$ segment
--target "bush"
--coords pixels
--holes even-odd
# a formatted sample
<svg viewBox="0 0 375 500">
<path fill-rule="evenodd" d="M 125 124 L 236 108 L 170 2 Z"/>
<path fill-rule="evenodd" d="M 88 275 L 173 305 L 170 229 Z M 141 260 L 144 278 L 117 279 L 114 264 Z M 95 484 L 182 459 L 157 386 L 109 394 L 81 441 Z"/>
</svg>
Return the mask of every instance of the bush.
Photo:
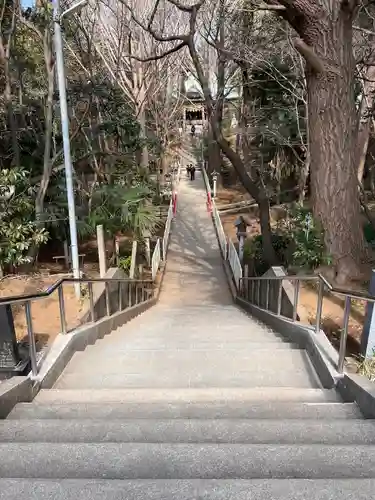
<svg viewBox="0 0 375 500">
<path fill-rule="evenodd" d="M 375 230 L 373 226 L 370 222 L 367 222 L 364 226 L 363 228 L 364 234 L 366 241 L 372 245 L 374 245 L 375 243 Z"/>
<path fill-rule="evenodd" d="M 307 268 L 311 270 L 323 265 L 329 265 L 331 262 L 331 258 L 326 251 L 323 232 L 321 228 L 314 219 L 310 209 L 297 205 L 288 212 L 287 217 L 283 225 L 283 231 L 290 235 L 291 243 L 292 264 L 299 267 Z"/>
<path fill-rule="evenodd" d="M 119 260 L 118 267 L 124 271 L 128 276 L 129 274 L 131 263 L 131 255 L 130 255 L 126 257 L 120 257 Z"/>
<path fill-rule="evenodd" d="M 246 261 L 251 260 L 253 264 L 253 272 L 257 275 L 262 275 L 268 270 L 269 266 L 264 259 L 262 244 L 262 235 L 258 235 L 245 243 L 244 254 L 244 260 Z M 286 266 L 288 265 L 288 249 L 290 246 L 290 239 L 288 235 L 281 233 L 272 233 L 272 245 L 280 264 Z"/>
<path fill-rule="evenodd" d="M 297 205 L 290 210 L 287 214 L 287 218 L 279 225 L 277 229 L 272 235 L 272 244 L 278 260 L 278 263 L 286 267 L 295 266 L 312 270 L 322 265 L 331 264 L 331 257 L 327 254 L 324 243 L 323 232 L 319 226 L 314 220 L 310 210 L 299 205 Z M 244 252 L 245 261 L 251 260 L 253 264 L 253 273 L 260 275 L 267 271 L 269 266 L 264 260 L 263 256 L 262 241 L 262 236 L 259 235 L 246 242 Z"/>
</svg>

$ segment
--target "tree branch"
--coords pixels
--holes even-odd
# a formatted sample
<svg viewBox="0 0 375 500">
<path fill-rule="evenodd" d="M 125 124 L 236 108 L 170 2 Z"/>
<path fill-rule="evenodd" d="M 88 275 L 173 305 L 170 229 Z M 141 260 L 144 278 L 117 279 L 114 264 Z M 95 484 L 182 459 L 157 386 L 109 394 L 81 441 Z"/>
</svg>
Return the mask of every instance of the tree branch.
<svg viewBox="0 0 375 500">
<path fill-rule="evenodd" d="M 297 39 L 293 42 L 296 49 L 305 59 L 307 63 L 316 73 L 320 73 L 325 71 L 325 67 L 323 61 L 315 54 L 314 50 L 301 39 Z"/>
<path fill-rule="evenodd" d="M 182 42 L 178 44 L 174 47 L 166 51 L 161 54 L 148 57 L 144 58 L 136 57 L 138 56 L 133 56 L 129 55 L 130 58 L 144 63 L 147 62 L 155 61 L 163 59 L 168 56 L 179 51 L 180 50 L 185 46 L 187 46 L 187 41 L 182 41 Z"/>
</svg>

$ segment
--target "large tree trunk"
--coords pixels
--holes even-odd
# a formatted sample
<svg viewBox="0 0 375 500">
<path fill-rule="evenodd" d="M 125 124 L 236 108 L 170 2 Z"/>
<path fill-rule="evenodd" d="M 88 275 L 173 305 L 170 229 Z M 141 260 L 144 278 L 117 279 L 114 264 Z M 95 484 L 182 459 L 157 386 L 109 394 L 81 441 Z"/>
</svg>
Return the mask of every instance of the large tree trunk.
<svg viewBox="0 0 375 500">
<path fill-rule="evenodd" d="M 356 115 L 354 95 L 354 61 L 352 47 L 352 10 L 344 8 L 343 4 L 326 0 L 319 0 L 320 7 L 312 7 L 310 12 L 306 2 L 299 2 L 305 6 L 305 22 L 300 26 L 301 35 L 308 46 L 302 48 L 308 63 L 306 76 L 307 82 L 309 109 L 309 146 L 311 158 L 311 179 L 314 214 L 321 222 L 325 230 L 326 245 L 333 258 L 338 282 L 359 278 L 361 261 L 365 255 L 365 246 L 360 214 L 360 204 L 357 183 L 356 160 Z M 309 49 L 314 53 L 312 58 Z"/>
<path fill-rule="evenodd" d="M 369 66 L 364 76 L 362 98 L 359 114 L 358 135 L 357 140 L 356 159 L 358 182 L 362 183 L 370 135 L 371 127 L 374 121 L 373 116 L 375 96 L 375 66 Z"/>
</svg>

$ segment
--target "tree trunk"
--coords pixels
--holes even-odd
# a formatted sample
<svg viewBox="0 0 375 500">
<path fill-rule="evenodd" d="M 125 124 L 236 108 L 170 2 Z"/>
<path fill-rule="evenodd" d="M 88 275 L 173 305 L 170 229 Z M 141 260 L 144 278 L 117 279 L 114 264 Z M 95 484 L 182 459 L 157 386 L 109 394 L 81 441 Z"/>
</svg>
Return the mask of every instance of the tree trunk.
<svg viewBox="0 0 375 500">
<path fill-rule="evenodd" d="M 354 96 L 354 60 L 352 48 L 352 14 L 343 8 L 337 7 L 333 13 L 325 12 L 321 8 L 318 16 L 306 16 L 303 31 L 303 39 L 313 50 L 324 66 L 321 71 L 307 59 L 308 65 L 306 74 L 309 106 L 309 147 L 311 158 L 311 179 L 314 215 L 319 218 L 324 228 L 326 245 L 333 258 L 338 282 L 359 278 L 361 261 L 365 255 L 365 246 L 360 214 L 360 204 L 357 184 L 355 155 L 356 135 L 356 114 Z"/>
<path fill-rule="evenodd" d="M 205 74 L 196 49 L 194 44 L 194 40 L 191 40 L 188 46 L 191 57 L 196 70 L 198 79 L 202 88 L 205 100 L 208 118 L 212 131 L 214 139 L 219 145 L 223 153 L 231 163 L 238 176 L 241 183 L 246 190 L 257 202 L 262 211 L 261 230 L 266 229 L 262 239 L 263 252 L 269 266 L 277 264 L 277 258 L 273 248 L 271 236 L 269 206 L 267 210 L 265 201 L 267 197 L 261 181 L 257 175 L 255 179 L 251 177 L 240 155 L 233 149 L 228 141 L 223 136 L 221 129 L 219 128 L 214 109 L 214 104 L 206 75 Z"/>
<path fill-rule="evenodd" d="M 216 141 L 213 134 L 211 125 L 208 128 L 208 173 L 211 174 L 215 170 L 220 172 L 221 168 L 221 150 L 219 145 Z M 221 132 L 221 127 L 218 122 L 218 126 Z"/>
<path fill-rule="evenodd" d="M 45 140 L 43 166 L 43 174 L 36 198 L 35 205 L 36 219 L 41 221 L 44 209 L 44 200 L 48 187 L 52 169 L 51 152 L 53 117 L 53 104 L 54 82 L 54 73 L 52 68 L 48 75 L 48 91 L 45 110 Z"/>
<path fill-rule="evenodd" d="M 7 32 L 7 37 L 4 45 L 3 40 L 3 33 L 0 34 L 0 58 L 3 66 L 5 87 L 4 92 L 4 102 L 7 114 L 8 124 L 11 135 L 13 158 L 12 165 L 18 167 L 20 166 L 20 151 L 17 136 L 17 126 L 15 118 L 12 100 L 12 94 L 11 71 L 10 65 L 11 49 L 16 27 L 16 13 L 18 9 L 16 4 L 14 1 L 11 17 L 11 21 L 10 26 Z M 4 9 L 0 21 L 0 23 L 3 22 L 4 14 Z"/>
<path fill-rule="evenodd" d="M 373 119 L 372 115 L 374 107 L 375 93 L 375 66 L 369 66 L 366 72 L 363 84 L 362 99 L 359 114 L 358 134 L 357 138 L 356 159 L 358 181 L 362 183 L 370 135 L 371 127 L 373 124 Z"/>
</svg>

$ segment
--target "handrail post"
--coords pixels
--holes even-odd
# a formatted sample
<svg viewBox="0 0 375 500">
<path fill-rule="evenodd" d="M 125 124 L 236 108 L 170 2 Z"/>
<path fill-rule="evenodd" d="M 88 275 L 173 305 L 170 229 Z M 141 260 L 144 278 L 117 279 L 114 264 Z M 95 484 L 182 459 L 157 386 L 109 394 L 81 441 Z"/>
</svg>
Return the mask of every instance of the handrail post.
<svg viewBox="0 0 375 500">
<path fill-rule="evenodd" d="M 93 286 L 92 282 L 89 282 L 88 284 L 88 288 L 90 307 L 90 312 L 91 320 L 94 324 L 95 320 L 95 310 L 94 303 L 93 290 Z"/>
<path fill-rule="evenodd" d="M 293 315 L 293 321 L 296 321 L 297 319 L 297 315 L 298 303 L 300 286 L 300 282 L 298 279 L 295 283 L 294 292 Z"/>
<path fill-rule="evenodd" d="M 118 300 L 119 300 L 118 304 L 119 302 L 118 309 L 120 311 L 122 311 L 122 306 L 123 308 L 122 302 L 123 302 L 122 298 L 123 300 L 122 293 L 122 283 L 120 280 L 119 285 L 119 295 Z"/>
<path fill-rule="evenodd" d="M 32 376 L 35 377 L 37 376 L 38 372 L 36 352 L 36 348 L 35 337 L 33 329 L 32 321 L 31 308 L 31 302 L 27 301 L 25 304 L 25 310 L 27 329 L 29 344 L 29 351 L 30 355 L 31 367 Z"/>
<path fill-rule="evenodd" d="M 107 280 L 105 283 L 105 292 L 106 308 L 106 312 L 107 316 L 109 316 L 111 315 L 110 300 L 109 286 Z"/>
<path fill-rule="evenodd" d="M 324 285 L 323 281 L 319 278 L 319 286 L 318 297 L 317 308 L 316 317 L 315 332 L 317 335 L 320 331 L 321 321 L 323 302 L 324 296 Z"/>
<path fill-rule="evenodd" d="M 67 327 L 65 311 L 64 295 L 63 288 L 63 284 L 61 284 L 58 289 L 59 306 L 60 316 L 61 330 L 63 334 L 67 334 Z"/>
<path fill-rule="evenodd" d="M 343 324 L 343 330 L 341 334 L 340 341 L 339 359 L 338 364 L 338 372 L 343 374 L 346 351 L 346 347 L 349 321 L 351 305 L 351 299 L 348 295 L 345 299 L 344 317 Z"/>
<path fill-rule="evenodd" d="M 282 279 L 280 279 L 279 282 L 278 292 L 277 303 L 277 315 L 279 316 L 281 315 L 282 297 Z"/>
<path fill-rule="evenodd" d="M 268 279 L 266 281 L 266 304 L 265 309 L 268 310 L 269 310 L 269 297 L 270 283 Z"/>
</svg>

